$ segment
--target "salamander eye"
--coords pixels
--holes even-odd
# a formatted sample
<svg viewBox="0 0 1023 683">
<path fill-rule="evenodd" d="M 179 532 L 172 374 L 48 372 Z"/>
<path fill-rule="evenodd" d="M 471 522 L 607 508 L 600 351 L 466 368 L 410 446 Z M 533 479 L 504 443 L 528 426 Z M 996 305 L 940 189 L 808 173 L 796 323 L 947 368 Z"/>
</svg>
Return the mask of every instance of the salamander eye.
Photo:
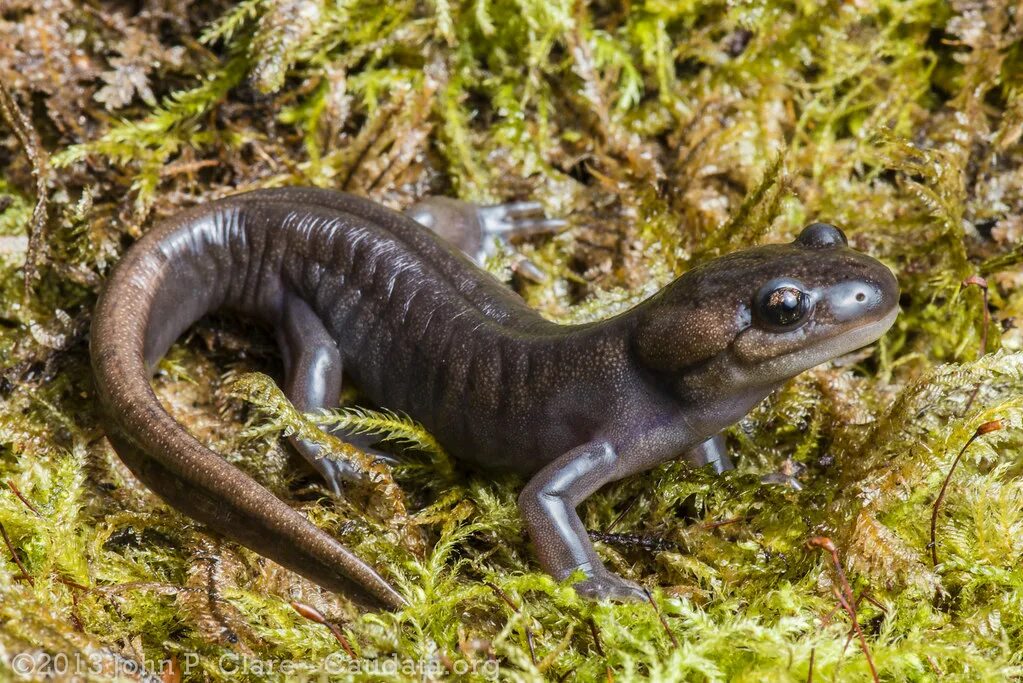
<svg viewBox="0 0 1023 683">
<path fill-rule="evenodd" d="M 845 235 L 840 229 L 831 224 L 816 222 L 805 227 L 797 238 L 796 243 L 803 246 L 818 248 L 848 246 L 848 241 Z"/>
<path fill-rule="evenodd" d="M 759 319 L 769 327 L 778 328 L 790 328 L 801 322 L 808 314 L 810 307 L 810 299 L 800 286 L 793 282 L 771 282 L 764 286 L 757 295 L 756 310 Z"/>
</svg>

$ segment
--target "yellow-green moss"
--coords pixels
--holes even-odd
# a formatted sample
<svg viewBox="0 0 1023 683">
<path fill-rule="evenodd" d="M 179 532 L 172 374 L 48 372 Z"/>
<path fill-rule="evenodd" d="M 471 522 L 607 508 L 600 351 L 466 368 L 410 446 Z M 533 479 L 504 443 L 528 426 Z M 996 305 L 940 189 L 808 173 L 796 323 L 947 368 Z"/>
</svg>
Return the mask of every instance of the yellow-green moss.
<svg viewBox="0 0 1023 683">
<path fill-rule="evenodd" d="M 96 680 L 174 659 L 187 680 L 367 679 L 395 665 L 400 680 L 419 680 L 414 661 L 440 677 L 522 680 L 809 680 L 867 680 L 868 665 L 833 594 L 837 575 L 807 538 L 832 538 L 860 603 L 858 618 L 882 680 L 1003 680 L 1023 677 L 1023 342 L 1012 321 L 1023 314 L 1023 16 L 1012 0 L 748 1 L 606 3 L 562 0 L 394 2 L 303 0 L 186 3 L 78 3 L 14 0 L 0 15 L 3 79 L 50 156 L 33 166 L 8 122 L 1 127 L 0 236 L 27 234 L 42 172 L 49 222 L 28 295 L 17 239 L 0 244 L 0 520 L 27 575 L 0 547 L 0 675 L 76 671 Z M 428 436 L 398 416 L 350 409 L 331 418 L 385 433 L 423 450 L 370 489 L 336 502 L 290 466 L 277 434 L 309 428 L 255 372 L 279 372 L 273 344 L 226 318 L 206 321 L 174 348 L 155 382 L 162 399 L 194 432 L 393 578 L 412 602 L 403 613 L 366 614 L 240 547 L 209 536 L 135 483 L 102 439 L 88 365 L 86 330 L 98 284 L 129 243 L 162 216 L 236 189 L 307 183 L 358 192 L 400 209 L 429 192 L 487 201 L 532 197 L 572 223 L 564 233 L 517 246 L 550 275 L 546 284 L 512 283 L 543 314 L 558 320 L 598 320 L 643 297 L 695 262 L 753 243 L 784 240 L 812 219 L 830 220 L 897 272 L 904 297 L 897 327 L 865 353 L 796 378 L 728 433 L 740 468 L 719 478 L 676 462 L 609 487 L 580 507 L 587 528 L 610 533 L 599 549 L 610 567 L 651 587 L 663 622 L 651 605 L 590 604 L 537 571 L 515 509 L 516 482 L 455 469 Z M 929 528 L 932 505 L 953 459 L 981 423 L 998 419 L 1004 427 L 975 441 L 951 480 L 936 526 L 940 564 L 932 567 Z M 359 658 L 352 662 L 327 628 L 302 618 L 288 602 L 311 604 L 340 627 Z M 992 318 L 981 358 L 982 292 L 961 282 L 975 273 L 988 279 Z M 783 470 L 802 488 L 761 484 L 762 475 Z M 490 264 L 506 278 L 511 255 Z"/>
</svg>

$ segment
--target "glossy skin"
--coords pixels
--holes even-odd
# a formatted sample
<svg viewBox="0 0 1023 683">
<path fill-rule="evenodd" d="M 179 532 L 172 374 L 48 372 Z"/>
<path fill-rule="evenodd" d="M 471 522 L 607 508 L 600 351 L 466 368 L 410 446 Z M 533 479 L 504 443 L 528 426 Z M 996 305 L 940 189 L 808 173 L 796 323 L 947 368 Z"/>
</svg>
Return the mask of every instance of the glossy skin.
<svg viewBox="0 0 1023 683">
<path fill-rule="evenodd" d="M 94 314 L 91 343 L 99 396 L 108 414 L 110 441 L 133 472 L 164 499 L 205 524 L 321 584 L 368 605 L 400 606 L 404 600 L 375 572 L 336 541 L 191 436 L 162 409 L 148 382 L 152 367 L 186 328 L 207 312 L 225 307 L 263 319 L 277 329 L 285 360 L 285 391 L 301 410 L 335 405 L 343 370 L 374 403 L 407 413 L 426 426 L 452 454 L 484 468 L 516 471 L 530 476 L 518 504 L 543 568 L 559 580 L 581 570 L 583 595 L 624 599 L 643 597 L 642 588 L 608 571 L 599 560 L 574 508 L 604 484 L 646 470 L 688 451 L 695 462 L 717 461 L 721 440 L 710 441 L 788 379 L 806 369 L 875 341 L 891 326 L 897 312 L 898 286 L 890 270 L 875 260 L 848 248 L 840 231 L 824 224 L 809 226 L 794 243 L 753 248 L 696 267 L 626 314 L 594 324 L 563 326 L 545 320 L 453 246 L 413 220 L 361 198 L 323 190 L 288 188 L 247 193 L 195 208 L 157 226 L 126 254 L 108 281 Z M 351 473 L 317 456 L 315 445 L 295 443 L 334 488 Z M 455 211 L 444 222 L 462 220 L 471 233 L 471 213 Z"/>
</svg>

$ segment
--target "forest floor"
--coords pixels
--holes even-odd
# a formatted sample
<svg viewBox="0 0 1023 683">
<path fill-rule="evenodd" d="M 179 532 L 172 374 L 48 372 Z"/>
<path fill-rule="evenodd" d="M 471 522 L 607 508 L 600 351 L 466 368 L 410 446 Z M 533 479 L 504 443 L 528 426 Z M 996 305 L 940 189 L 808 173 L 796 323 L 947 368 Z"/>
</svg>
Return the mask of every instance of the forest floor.
<svg viewBox="0 0 1023 683">
<path fill-rule="evenodd" d="M 1023 12 L 1014 0 L 897 0 L 700 2 L 548 0 L 242 0 L 3 0 L 0 8 L 0 679 L 145 677 L 190 680 L 402 679 L 810 681 L 856 680 L 1010 680 L 1023 678 L 1023 335 L 1016 323 L 1023 314 Z M 868 349 L 798 376 L 727 433 L 738 468 L 719 477 L 676 461 L 605 488 L 579 508 L 608 566 L 651 589 L 650 604 L 589 603 L 539 571 L 515 507 L 517 479 L 487 477 L 451 464 L 421 428 L 374 405 L 337 416 L 410 444 L 390 481 L 335 501 L 318 482 L 291 467 L 279 435 L 298 421 L 266 377 L 280 374 L 272 337 L 224 316 L 204 320 L 174 347 L 153 381 L 167 407 L 198 436 L 389 576 L 411 602 L 402 612 L 365 612 L 235 544 L 211 536 L 134 481 L 103 437 L 88 360 L 88 328 L 97 290 L 126 247 L 164 216 L 246 188 L 311 184 L 358 193 L 399 209 L 432 192 L 482 202 L 534 199 L 570 225 L 557 235 L 538 235 L 493 258 L 488 267 L 547 317 L 564 322 L 603 319 L 642 299 L 694 264 L 744 246 L 788 240 L 815 219 L 839 224 L 854 246 L 891 266 L 902 288 L 896 327 Z M 545 271 L 544 283 L 525 281 L 510 266 L 523 255 Z M 292 602 L 315 608 L 339 633 L 298 613 Z"/>
</svg>

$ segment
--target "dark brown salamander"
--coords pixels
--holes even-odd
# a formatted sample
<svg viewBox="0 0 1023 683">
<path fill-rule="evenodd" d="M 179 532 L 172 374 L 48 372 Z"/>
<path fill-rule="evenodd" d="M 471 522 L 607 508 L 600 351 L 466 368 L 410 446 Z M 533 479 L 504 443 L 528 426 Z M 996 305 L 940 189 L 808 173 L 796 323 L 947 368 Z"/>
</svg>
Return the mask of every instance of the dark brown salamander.
<svg viewBox="0 0 1023 683">
<path fill-rule="evenodd" d="M 110 277 L 96 307 L 91 334 L 91 351 L 99 395 L 109 420 L 109 441 L 139 479 L 171 504 L 210 527 L 326 587 L 369 605 L 401 606 L 404 599 L 374 571 L 334 539 L 198 441 L 162 409 L 149 383 L 152 368 L 187 327 L 212 310 L 228 308 L 265 320 L 276 329 L 285 360 L 286 393 L 301 411 L 336 406 L 343 370 L 372 401 L 420 420 L 453 455 L 485 468 L 512 470 L 532 476 L 519 498 L 520 509 L 543 568 L 561 580 L 579 569 L 585 577 L 576 587 L 585 596 L 620 598 L 642 597 L 641 587 L 608 571 L 599 560 L 574 508 L 606 483 L 646 470 L 688 451 L 698 464 L 719 458 L 712 439 L 788 379 L 809 368 L 877 340 L 897 315 L 898 285 L 883 264 L 849 248 L 836 227 L 813 223 L 792 243 L 751 248 L 697 266 L 630 311 L 599 323 L 570 326 L 547 321 L 450 243 L 411 218 L 358 197 L 319 189 L 288 188 L 251 192 L 198 206 L 156 226 L 129 250 Z M 483 247 L 479 228 L 489 217 L 470 205 L 438 198 L 418 206 L 410 214 L 476 253 Z M 353 472 L 321 456 L 314 443 L 294 443 L 334 488 Z"/>
</svg>

